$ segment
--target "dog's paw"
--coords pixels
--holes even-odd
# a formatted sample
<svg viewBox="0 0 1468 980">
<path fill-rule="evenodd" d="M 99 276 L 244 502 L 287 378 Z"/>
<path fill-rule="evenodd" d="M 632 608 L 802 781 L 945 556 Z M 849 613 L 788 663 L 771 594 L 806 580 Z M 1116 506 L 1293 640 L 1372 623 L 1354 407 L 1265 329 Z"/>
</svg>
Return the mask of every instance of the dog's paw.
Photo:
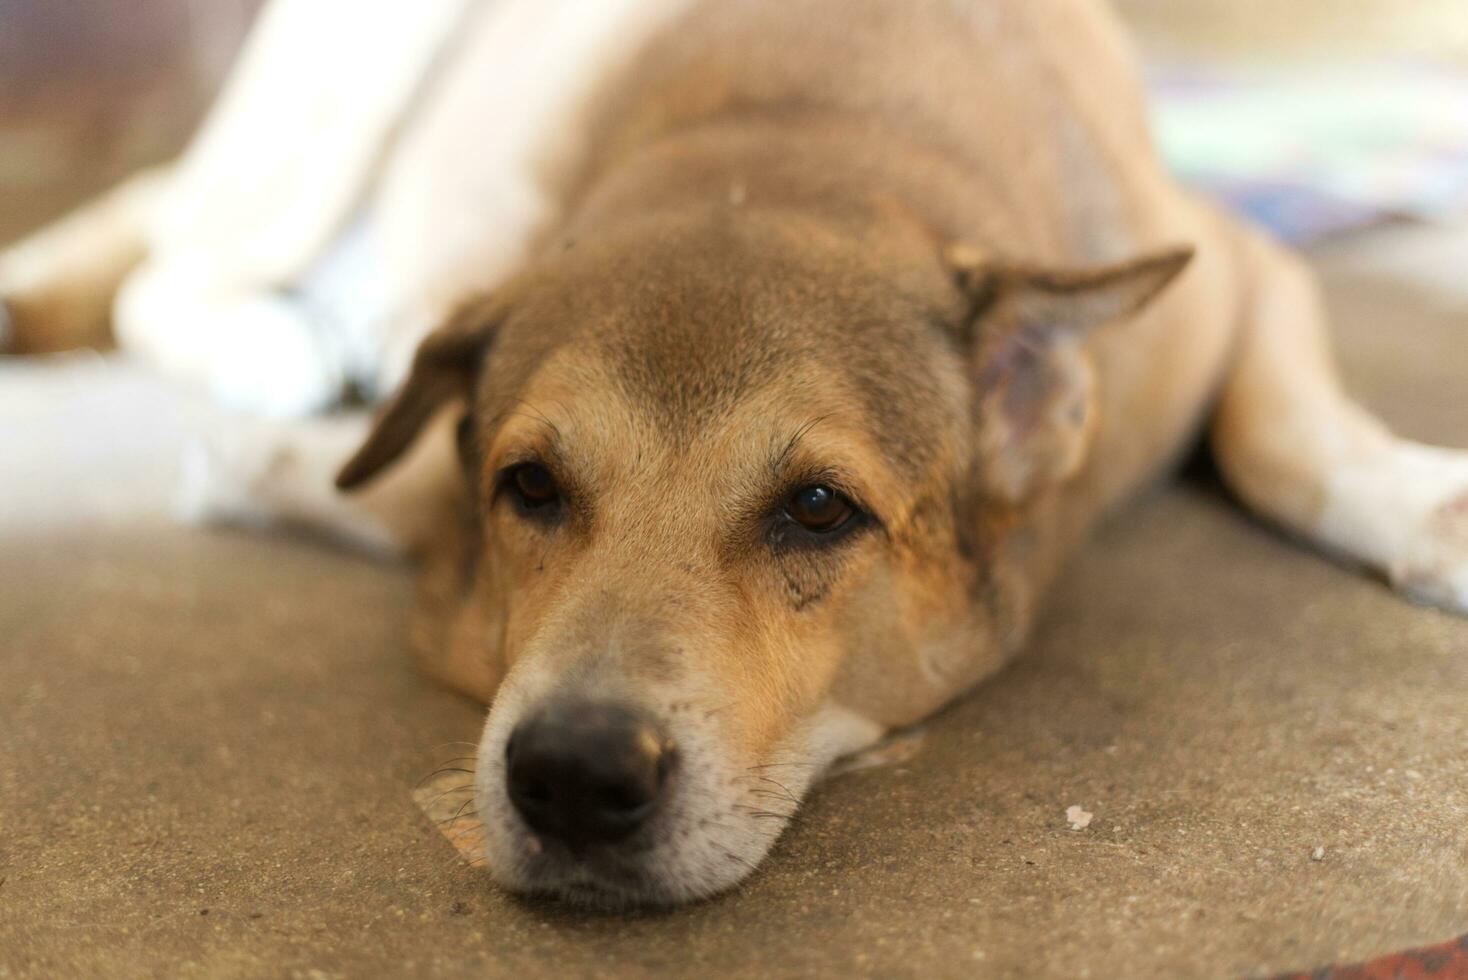
<svg viewBox="0 0 1468 980">
<path fill-rule="evenodd" d="M 1403 594 L 1416 601 L 1468 617 L 1468 487 L 1432 510 L 1410 542 L 1403 562 L 1391 570 L 1393 583 Z"/>
<path fill-rule="evenodd" d="M 222 310 L 214 324 L 206 384 L 224 407 L 274 418 L 300 418 L 330 407 L 340 400 L 345 380 L 341 358 L 331 351 L 322 331 L 316 329 L 305 314 L 288 301 L 265 295 Z"/>
<path fill-rule="evenodd" d="M 149 360 L 168 373 L 202 387 L 222 406 L 251 415 L 280 419 L 305 417 L 337 404 L 344 390 L 346 373 L 342 350 L 328 327 L 293 296 L 267 292 L 241 292 L 217 285 L 214 269 L 202 261 L 178 260 L 142 269 L 124 282 L 118 294 L 113 320 L 120 346 Z"/>
<path fill-rule="evenodd" d="M 402 553 L 403 543 L 380 514 L 335 490 L 333 476 L 362 439 L 370 421 L 365 412 L 316 419 L 284 421 L 238 416 L 221 416 L 186 450 L 181 462 L 180 479 L 174 501 L 174 517 L 183 523 L 197 525 L 229 525 L 257 529 L 277 527 L 305 530 L 345 546 L 378 555 L 396 556 Z"/>
<path fill-rule="evenodd" d="M 174 517 L 182 523 L 193 525 L 220 524 L 264 528 L 275 520 L 275 507 L 271 499 L 272 483 L 291 462 L 288 448 L 269 424 L 231 420 L 215 426 L 185 447 L 180 463 L 180 477 L 174 500 Z"/>
<path fill-rule="evenodd" d="M 1380 508 L 1378 518 L 1402 523 L 1400 544 L 1387 570 L 1392 584 L 1410 599 L 1468 616 L 1468 452 L 1403 442 L 1397 449 L 1398 464 L 1393 473 L 1396 490 L 1389 499 L 1395 506 Z"/>
</svg>

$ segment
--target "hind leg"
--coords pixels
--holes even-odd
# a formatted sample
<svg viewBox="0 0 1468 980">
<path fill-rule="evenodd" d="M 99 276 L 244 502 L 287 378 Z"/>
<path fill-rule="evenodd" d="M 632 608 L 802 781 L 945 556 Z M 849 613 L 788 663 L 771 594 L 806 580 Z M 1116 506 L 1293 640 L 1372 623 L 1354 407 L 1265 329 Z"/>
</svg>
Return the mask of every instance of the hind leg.
<svg viewBox="0 0 1468 980">
<path fill-rule="evenodd" d="M 1212 424 L 1211 443 L 1226 481 L 1251 508 L 1324 548 L 1376 570 L 1410 598 L 1468 615 L 1468 451 L 1433 447 L 1399 438 L 1343 393 L 1329 347 L 1325 320 L 1314 279 L 1300 259 L 1252 235 L 1243 247 L 1252 292 L 1235 361 L 1228 374 Z"/>
<path fill-rule="evenodd" d="M 80 348 L 106 346 L 110 341 L 109 323 L 114 295 L 128 273 L 145 259 L 147 229 L 170 177 L 166 171 L 144 172 L 0 253 L 0 352 L 22 354 L 44 354 Z"/>
</svg>

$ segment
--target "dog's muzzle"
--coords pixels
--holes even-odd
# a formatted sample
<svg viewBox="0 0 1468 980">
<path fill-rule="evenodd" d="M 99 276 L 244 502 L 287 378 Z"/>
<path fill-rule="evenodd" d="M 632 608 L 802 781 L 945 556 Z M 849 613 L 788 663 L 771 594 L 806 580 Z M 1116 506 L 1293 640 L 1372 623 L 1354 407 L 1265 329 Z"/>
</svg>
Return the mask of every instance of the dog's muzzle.
<svg viewBox="0 0 1468 980">
<path fill-rule="evenodd" d="M 518 723 L 506 747 L 506 790 L 513 807 L 534 833 L 559 841 L 574 852 L 590 847 L 621 842 L 649 822 L 664 801 L 678 754 L 672 740 L 656 721 L 640 711 L 618 703 L 583 701 L 553 701 Z"/>
</svg>

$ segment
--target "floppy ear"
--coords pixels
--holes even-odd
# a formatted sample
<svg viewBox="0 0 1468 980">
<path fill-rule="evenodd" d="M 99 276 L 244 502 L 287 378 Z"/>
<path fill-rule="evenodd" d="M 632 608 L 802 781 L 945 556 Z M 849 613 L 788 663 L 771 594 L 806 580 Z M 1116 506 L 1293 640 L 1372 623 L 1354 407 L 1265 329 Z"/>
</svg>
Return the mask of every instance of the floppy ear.
<svg viewBox="0 0 1468 980">
<path fill-rule="evenodd" d="M 420 431 L 440 407 L 453 399 L 466 397 L 496 329 L 506 309 L 500 293 L 467 301 L 419 345 L 408 378 L 382 410 L 364 444 L 342 468 L 334 481 L 340 490 L 358 488 L 399 457 L 410 446 Z"/>
<path fill-rule="evenodd" d="M 1189 247 L 1175 248 L 1119 264 L 1081 269 L 1056 270 L 998 263 L 973 249 L 956 245 L 945 256 L 974 305 L 964 334 L 976 387 L 975 420 L 978 439 L 978 479 L 984 493 L 1010 503 L 1021 503 L 1039 490 L 1074 476 L 1084 461 L 1095 422 L 1094 374 L 1083 343 L 1092 330 L 1138 311 L 1159 294 L 1188 263 L 1194 251 Z"/>
</svg>

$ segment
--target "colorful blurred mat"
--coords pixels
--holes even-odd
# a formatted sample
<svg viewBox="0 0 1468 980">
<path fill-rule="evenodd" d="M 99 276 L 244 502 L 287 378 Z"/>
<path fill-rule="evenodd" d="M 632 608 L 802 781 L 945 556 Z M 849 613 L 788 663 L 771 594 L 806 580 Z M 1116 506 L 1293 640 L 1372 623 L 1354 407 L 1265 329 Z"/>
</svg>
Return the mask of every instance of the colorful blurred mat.
<svg viewBox="0 0 1468 980">
<path fill-rule="evenodd" d="M 1150 72 L 1155 134 L 1167 163 L 1184 181 L 1246 213 L 1288 241 L 1303 243 L 1400 218 L 1443 222 L 1468 215 L 1468 72 L 1429 64 L 1369 63 L 1270 67 L 1244 65 L 1160 66 Z"/>
</svg>

